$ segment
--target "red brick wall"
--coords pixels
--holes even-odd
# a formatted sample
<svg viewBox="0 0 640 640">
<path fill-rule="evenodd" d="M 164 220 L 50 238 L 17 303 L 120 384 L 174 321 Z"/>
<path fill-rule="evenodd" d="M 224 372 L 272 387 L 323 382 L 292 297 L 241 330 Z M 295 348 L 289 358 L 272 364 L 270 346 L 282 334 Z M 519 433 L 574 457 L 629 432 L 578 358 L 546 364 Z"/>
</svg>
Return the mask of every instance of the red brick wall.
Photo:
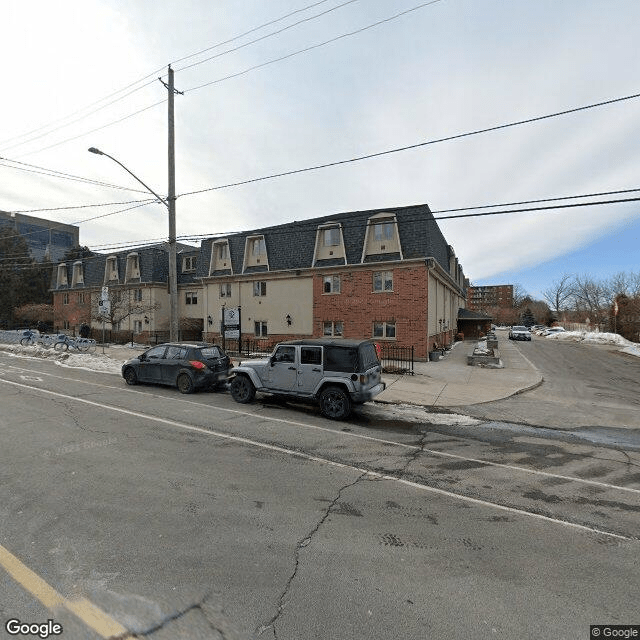
<svg viewBox="0 0 640 640">
<path fill-rule="evenodd" d="M 339 269 L 314 276 L 313 291 L 313 332 L 316 337 L 323 336 L 323 321 L 342 321 L 344 325 L 344 338 L 373 338 L 373 325 L 374 321 L 385 322 L 396 322 L 396 339 L 390 341 L 400 346 L 414 346 L 416 350 L 415 357 L 426 357 L 428 349 L 427 330 L 428 274 L 425 265 L 419 265 L 391 268 L 384 266 L 371 265 L 370 269 Z M 384 270 L 393 272 L 393 292 L 373 292 L 373 272 Z M 323 279 L 324 275 L 341 275 L 341 294 L 323 294 Z"/>
<path fill-rule="evenodd" d="M 66 320 L 71 328 L 78 328 L 80 324 L 84 323 L 91 324 L 91 295 L 89 291 L 84 291 L 84 303 L 79 302 L 79 292 L 75 290 L 66 292 L 60 291 L 53 292 L 54 322 L 54 328 L 63 329 Z M 68 293 L 68 304 L 63 303 L 65 293 Z"/>
</svg>

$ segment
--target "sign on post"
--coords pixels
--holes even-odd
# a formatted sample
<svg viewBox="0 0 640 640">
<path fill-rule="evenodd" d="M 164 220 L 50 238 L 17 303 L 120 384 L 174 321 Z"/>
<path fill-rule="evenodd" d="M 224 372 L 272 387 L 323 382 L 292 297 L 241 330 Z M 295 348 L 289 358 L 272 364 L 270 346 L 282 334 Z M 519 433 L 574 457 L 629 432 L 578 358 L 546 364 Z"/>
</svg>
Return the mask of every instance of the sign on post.
<svg viewBox="0 0 640 640">
<path fill-rule="evenodd" d="M 98 302 L 99 310 L 99 315 L 104 316 L 109 316 L 111 311 L 111 304 L 109 300 L 101 300 Z"/>
</svg>

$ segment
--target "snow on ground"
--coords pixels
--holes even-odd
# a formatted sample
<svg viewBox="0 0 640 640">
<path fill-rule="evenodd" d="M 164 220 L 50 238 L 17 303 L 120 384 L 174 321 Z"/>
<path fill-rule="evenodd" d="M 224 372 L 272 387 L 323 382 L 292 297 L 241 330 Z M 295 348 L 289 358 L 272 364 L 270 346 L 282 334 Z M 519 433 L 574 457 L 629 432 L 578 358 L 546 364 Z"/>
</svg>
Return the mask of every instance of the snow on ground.
<svg viewBox="0 0 640 640">
<path fill-rule="evenodd" d="M 121 374 L 121 364 L 130 357 L 124 350 L 122 359 L 112 357 L 108 355 L 103 355 L 100 347 L 93 353 L 60 352 L 52 348 L 46 349 L 40 346 L 22 346 L 18 344 L 2 344 L 0 349 L 15 357 L 47 359 L 62 367 L 76 368 L 104 373 Z"/>
<path fill-rule="evenodd" d="M 431 424 L 457 426 L 472 426 L 481 424 L 481 421 L 466 415 L 459 414 L 437 413 L 431 413 L 426 408 L 407 404 L 366 403 L 364 406 L 368 417 L 374 418 L 378 415 L 386 421 L 394 419 L 421 424 Z"/>
<path fill-rule="evenodd" d="M 640 357 L 640 344 L 629 341 L 618 334 L 605 332 L 568 331 L 564 331 L 545 336 L 546 339 L 579 342 L 587 344 L 612 345 L 622 347 L 619 351 Z"/>
</svg>

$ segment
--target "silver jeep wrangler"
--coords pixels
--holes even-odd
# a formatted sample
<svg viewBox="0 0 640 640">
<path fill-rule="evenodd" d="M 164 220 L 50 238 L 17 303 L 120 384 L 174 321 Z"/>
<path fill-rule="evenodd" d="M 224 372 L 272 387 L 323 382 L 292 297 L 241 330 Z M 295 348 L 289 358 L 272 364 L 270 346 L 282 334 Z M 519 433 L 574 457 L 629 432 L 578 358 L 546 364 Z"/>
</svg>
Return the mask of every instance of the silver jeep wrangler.
<svg viewBox="0 0 640 640">
<path fill-rule="evenodd" d="M 311 339 L 280 342 L 267 360 L 246 361 L 230 371 L 231 377 L 230 392 L 235 401 L 246 404 L 253 400 L 257 391 L 301 399 L 309 399 L 317 402 L 323 415 L 331 419 L 342 420 L 350 416 L 353 404 L 361 404 L 385 390 L 385 384 L 381 380 L 381 367 L 375 344 L 369 340 L 358 340 Z"/>
</svg>

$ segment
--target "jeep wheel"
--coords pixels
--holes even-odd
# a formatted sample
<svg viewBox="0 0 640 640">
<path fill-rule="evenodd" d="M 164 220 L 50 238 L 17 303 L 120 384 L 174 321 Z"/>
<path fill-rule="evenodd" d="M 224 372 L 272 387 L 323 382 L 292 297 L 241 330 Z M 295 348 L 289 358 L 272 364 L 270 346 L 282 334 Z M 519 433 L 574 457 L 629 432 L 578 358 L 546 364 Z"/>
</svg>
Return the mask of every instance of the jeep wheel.
<svg viewBox="0 0 640 640">
<path fill-rule="evenodd" d="M 235 401 L 243 404 L 250 403 L 255 398 L 256 388 L 248 377 L 244 375 L 237 375 L 232 381 L 230 385 L 230 393 Z"/>
<path fill-rule="evenodd" d="M 322 414 L 329 419 L 338 420 L 344 420 L 351 414 L 351 402 L 347 393 L 339 387 L 335 386 L 330 386 L 322 391 L 319 398 L 320 409 Z"/>
</svg>

